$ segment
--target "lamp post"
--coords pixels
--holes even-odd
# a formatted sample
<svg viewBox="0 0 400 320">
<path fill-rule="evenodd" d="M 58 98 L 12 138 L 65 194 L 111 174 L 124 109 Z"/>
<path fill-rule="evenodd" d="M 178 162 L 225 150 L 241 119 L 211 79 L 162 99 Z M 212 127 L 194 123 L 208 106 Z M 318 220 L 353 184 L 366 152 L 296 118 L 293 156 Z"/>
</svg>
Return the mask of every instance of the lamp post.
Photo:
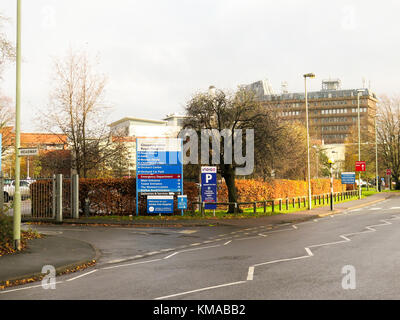
<svg viewBox="0 0 400 320">
<path fill-rule="evenodd" d="M 330 166 L 330 210 L 333 211 L 333 165 L 333 160 L 331 159 L 329 159 L 328 162 Z"/>
<path fill-rule="evenodd" d="M 374 120 L 376 121 L 374 122 L 375 128 L 375 151 L 376 169 L 376 179 L 375 177 L 376 192 L 379 192 L 378 183 L 378 157 L 377 136 L 377 115 L 376 113 Z"/>
<path fill-rule="evenodd" d="M 360 127 L 361 129 L 360 122 L 360 93 L 364 91 L 362 89 L 358 89 L 357 92 L 357 99 L 358 117 L 358 161 L 361 161 L 361 150 L 360 148 L 361 144 Z M 361 199 L 361 193 L 362 195 L 361 188 L 361 171 L 359 171 L 359 199 Z"/>
<path fill-rule="evenodd" d="M 20 238 L 21 232 L 20 233 L 21 217 L 21 205 L 20 182 L 20 159 L 19 155 L 20 141 L 20 98 L 21 76 L 21 0 L 17 0 L 17 23 L 16 58 L 16 103 L 15 126 L 15 186 L 14 199 L 13 222 L 13 230 L 14 250 L 21 250 Z"/>
<path fill-rule="evenodd" d="M 305 97 L 306 117 L 306 124 L 307 144 L 307 174 L 308 194 L 308 210 L 312 209 L 311 191 L 310 178 L 310 165 L 309 138 L 309 134 L 308 113 L 308 109 L 307 88 L 307 78 L 314 78 L 316 74 L 312 73 L 308 73 L 303 75 L 304 79 L 305 91 Z"/>
</svg>

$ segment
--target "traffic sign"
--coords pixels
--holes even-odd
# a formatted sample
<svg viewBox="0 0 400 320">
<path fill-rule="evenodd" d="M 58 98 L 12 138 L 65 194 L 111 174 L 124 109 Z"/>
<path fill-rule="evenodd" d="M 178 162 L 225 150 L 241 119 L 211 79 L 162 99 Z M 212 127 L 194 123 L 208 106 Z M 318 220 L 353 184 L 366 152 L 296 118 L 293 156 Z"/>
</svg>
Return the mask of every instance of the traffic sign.
<svg viewBox="0 0 400 320">
<path fill-rule="evenodd" d="M 138 216 L 139 210 L 139 193 L 148 195 L 147 200 L 147 213 L 173 213 L 173 196 L 155 196 L 161 193 L 183 193 L 183 182 L 182 139 L 172 138 L 136 138 L 136 158 L 137 162 L 136 179 L 136 213 Z"/>
<path fill-rule="evenodd" d="M 341 178 L 342 184 L 355 184 L 355 176 L 356 176 L 355 172 L 344 172 L 341 174 Z"/>
<path fill-rule="evenodd" d="M 217 167 L 207 166 L 203 166 L 205 167 L 201 167 L 201 198 L 202 202 L 205 202 L 205 209 L 217 209 L 216 201 L 217 203 Z"/>
<path fill-rule="evenodd" d="M 38 156 L 39 154 L 39 152 L 37 148 L 19 148 L 19 156 Z"/>
<path fill-rule="evenodd" d="M 366 171 L 366 162 L 364 161 L 356 161 L 355 170 L 355 171 L 359 172 L 360 171 Z"/>
<path fill-rule="evenodd" d="M 169 196 L 170 195 L 160 195 L 150 196 L 151 195 L 147 196 L 147 212 L 151 214 L 166 213 L 173 213 L 173 195 Z"/>
<path fill-rule="evenodd" d="M 386 175 L 390 176 L 392 174 L 391 169 L 387 169 L 386 171 Z"/>
<path fill-rule="evenodd" d="M 187 210 L 187 195 L 178 195 L 178 209 Z"/>
</svg>

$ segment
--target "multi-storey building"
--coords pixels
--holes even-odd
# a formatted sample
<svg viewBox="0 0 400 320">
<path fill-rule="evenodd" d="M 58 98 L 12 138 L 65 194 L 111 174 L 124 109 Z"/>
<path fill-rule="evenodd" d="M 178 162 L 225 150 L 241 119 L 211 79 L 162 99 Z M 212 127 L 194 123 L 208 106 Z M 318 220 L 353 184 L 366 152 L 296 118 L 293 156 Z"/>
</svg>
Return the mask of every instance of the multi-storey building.
<svg viewBox="0 0 400 320">
<path fill-rule="evenodd" d="M 374 119 L 376 112 L 377 96 L 368 89 L 347 89 L 343 91 L 340 87 L 340 80 L 336 79 L 334 80 L 322 80 L 322 88 L 320 91 L 308 92 L 309 122 L 310 132 L 310 137 L 322 140 L 324 144 L 342 144 L 350 135 L 353 129 L 357 124 L 358 116 L 357 93 L 360 90 L 360 118 L 361 130 L 364 132 L 374 132 Z M 285 120 L 305 123 L 306 116 L 305 111 L 305 98 L 304 93 L 290 93 L 285 90 L 280 94 L 271 94 L 271 90 L 270 86 L 264 84 L 265 81 L 259 81 L 247 86 L 254 91 L 263 105 L 270 107 L 277 112 L 280 117 Z"/>
<path fill-rule="evenodd" d="M 136 169 L 136 138 L 151 137 L 168 137 L 173 138 L 177 137 L 182 127 L 186 115 L 174 114 L 168 114 L 163 120 L 145 119 L 140 118 L 126 117 L 114 122 L 109 125 L 114 136 L 114 140 L 125 143 L 128 150 L 128 161 L 127 170 L 129 175 L 134 173 Z"/>
</svg>

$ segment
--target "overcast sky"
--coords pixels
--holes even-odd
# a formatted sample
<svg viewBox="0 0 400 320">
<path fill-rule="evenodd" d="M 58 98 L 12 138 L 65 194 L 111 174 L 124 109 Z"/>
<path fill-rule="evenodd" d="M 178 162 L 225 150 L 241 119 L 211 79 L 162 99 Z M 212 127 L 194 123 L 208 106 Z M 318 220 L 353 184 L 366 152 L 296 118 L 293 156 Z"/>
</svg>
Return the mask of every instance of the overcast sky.
<svg viewBox="0 0 400 320">
<path fill-rule="evenodd" d="M 280 93 L 282 81 L 287 81 L 289 91 L 304 91 L 302 74 L 313 71 L 317 77 L 310 81 L 310 90 L 321 89 L 321 79 L 340 78 L 344 89 L 361 87 L 363 76 L 376 94 L 399 92 L 400 64 L 399 59 L 400 1 L 343 1 L 209 0 L 149 0 L 145 1 L 123 0 L 22 0 L 22 50 L 24 62 L 22 72 L 22 130 L 26 132 L 36 129 L 31 120 L 36 108 L 43 108 L 48 101 L 53 58 L 63 56 L 70 47 L 87 50 L 91 55 L 100 57 L 99 72 L 107 74 L 108 80 L 106 99 L 114 108 L 108 122 L 127 116 L 160 119 L 170 112 L 183 112 L 183 107 L 194 92 L 207 90 L 210 84 L 222 89 L 234 89 L 240 84 L 246 84 L 262 79 L 269 79 L 275 92 Z M 15 39 L 16 0 L 0 0 L 0 12 L 11 19 L 5 30 L 10 39 Z M 15 85 L 14 66 L 10 65 L 6 70 L 4 79 L 0 84 L 1 91 L 14 98 Z"/>
</svg>

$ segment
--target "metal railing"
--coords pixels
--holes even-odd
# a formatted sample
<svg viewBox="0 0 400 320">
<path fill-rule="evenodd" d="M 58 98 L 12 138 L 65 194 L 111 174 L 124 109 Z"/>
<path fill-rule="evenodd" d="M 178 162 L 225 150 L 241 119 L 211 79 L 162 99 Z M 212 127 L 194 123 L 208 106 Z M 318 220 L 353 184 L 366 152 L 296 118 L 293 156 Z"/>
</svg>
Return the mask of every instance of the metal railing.
<svg viewBox="0 0 400 320">
<path fill-rule="evenodd" d="M 263 212 L 266 213 L 268 207 L 271 207 L 271 212 L 274 213 L 277 207 L 281 212 L 283 209 L 288 210 L 291 208 L 296 208 L 307 207 L 307 196 L 301 196 L 297 197 L 281 198 L 257 201 L 245 202 L 219 202 L 207 203 L 219 206 L 234 206 L 234 213 L 240 213 L 240 206 L 247 206 L 251 205 L 253 209 L 253 213 L 256 213 L 258 208 L 261 207 L 263 208 Z M 349 190 L 351 191 L 334 192 L 332 196 L 333 203 L 349 199 L 354 197 L 358 197 L 358 190 Z M 326 205 L 330 204 L 331 200 L 331 193 L 325 193 L 318 195 L 312 195 L 312 201 L 314 206 L 321 205 Z M 196 205 L 199 206 L 201 214 L 204 215 L 206 202 L 192 202 L 192 214 L 195 214 L 196 210 Z"/>
</svg>

